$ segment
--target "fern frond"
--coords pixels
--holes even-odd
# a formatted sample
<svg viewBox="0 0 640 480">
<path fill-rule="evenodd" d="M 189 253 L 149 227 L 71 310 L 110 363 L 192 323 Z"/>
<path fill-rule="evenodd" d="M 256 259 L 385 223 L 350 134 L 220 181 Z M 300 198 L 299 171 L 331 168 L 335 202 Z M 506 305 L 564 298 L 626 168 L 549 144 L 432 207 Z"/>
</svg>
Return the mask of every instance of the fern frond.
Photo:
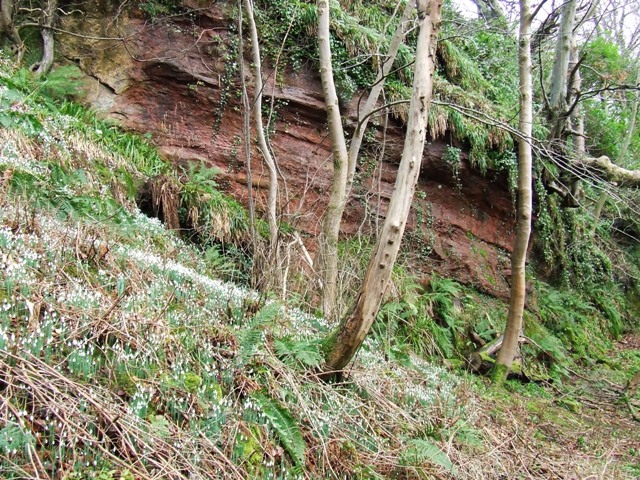
<svg viewBox="0 0 640 480">
<path fill-rule="evenodd" d="M 239 347 L 239 357 L 241 365 L 248 363 L 255 353 L 259 344 L 262 340 L 262 330 L 258 329 L 249 329 L 242 332 L 238 335 Z"/>
<path fill-rule="evenodd" d="M 426 439 L 413 439 L 408 442 L 405 450 L 401 456 L 401 460 L 405 465 L 418 466 L 425 463 L 430 463 L 438 465 L 455 474 L 455 467 L 445 452 L 442 451 L 437 445 Z"/>
<path fill-rule="evenodd" d="M 246 364 L 255 353 L 259 345 L 263 340 L 263 330 L 265 325 L 273 322 L 281 311 L 281 306 L 275 302 L 271 302 L 262 307 L 247 323 L 247 329 L 243 331 L 238 335 L 240 348 L 239 353 L 239 358 L 242 365 Z"/>
<path fill-rule="evenodd" d="M 319 366 L 323 359 L 323 356 L 320 350 L 322 339 L 297 339 L 290 337 L 283 337 L 275 340 L 274 345 L 276 353 L 284 362 L 293 367 L 314 367 Z"/>
<path fill-rule="evenodd" d="M 307 446 L 302 433 L 296 421 L 289 411 L 285 408 L 276 400 L 262 392 L 253 392 L 252 397 L 260 408 L 262 412 L 274 428 L 280 441 L 297 465 L 301 467 L 305 465 L 305 456 Z"/>
</svg>

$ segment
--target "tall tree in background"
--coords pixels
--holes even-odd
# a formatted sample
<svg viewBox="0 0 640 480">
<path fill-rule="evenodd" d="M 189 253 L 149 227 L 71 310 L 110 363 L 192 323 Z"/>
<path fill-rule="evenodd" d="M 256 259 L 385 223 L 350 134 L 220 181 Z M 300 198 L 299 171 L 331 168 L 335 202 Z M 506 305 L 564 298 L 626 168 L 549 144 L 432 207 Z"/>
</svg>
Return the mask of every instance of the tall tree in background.
<svg viewBox="0 0 640 480">
<path fill-rule="evenodd" d="M 526 277 L 525 279 L 527 250 L 531 229 L 532 203 L 532 148 L 531 144 L 533 117 L 533 99 L 531 45 L 531 28 L 533 17 L 530 0 L 520 0 L 519 61 L 520 112 L 519 117 L 519 127 L 521 134 L 518 141 L 518 194 L 516 236 L 511 257 L 511 285 L 508 315 L 503 340 L 494 367 L 493 378 L 496 383 L 501 383 L 506 379 L 518 349 L 523 323 L 523 317 L 526 292 Z"/>
<path fill-rule="evenodd" d="M 432 93 L 437 36 L 439 29 L 442 0 L 418 0 L 416 3 L 419 26 L 413 84 L 404 147 L 394 189 L 384 224 L 375 246 L 353 310 L 341 323 L 338 328 L 325 342 L 325 370 L 329 372 L 340 371 L 350 362 L 366 337 L 377 314 L 397 257 L 419 175 L 426 135 L 427 122 Z M 321 68 L 326 69 L 327 65 L 323 63 Z"/>
<path fill-rule="evenodd" d="M 549 138 L 553 140 L 560 139 L 564 133 L 569 114 L 569 101 L 568 88 L 569 68 L 577 5 L 577 0 L 568 0 L 562 7 L 558 37 L 556 41 L 549 96 L 547 103 L 547 110 L 550 127 Z"/>
<path fill-rule="evenodd" d="M 413 1 L 408 1 L 402 18 L 391 40 L 389 48 L 384 58 L 380 61 L 377 76 L 363 108 L 359 110 L 358 122 L 348 148 L 342 124 L 342 118 L 334 81 L 330 43 L 330 9 L 327 0 L 319 0 L 318 5 L 318 34 L 321 78 L 326 107 L 328 128 L 332 146 L 333 166 L 334 170 L 328 205 L 323 218 L 318 251 L 315 262 L 315 267 L 320 276 L 323 314 L 330 319 L 341 313 L 336 311 L 337 299 L 338 257 L 337 248 L 341 221 L 352 186 L 358 158 L 363 139 L 371 113 L 374 109 L 383 89 L 385 79 L 390 72 L 406 30 L 413 7 Z"/>
</svg>

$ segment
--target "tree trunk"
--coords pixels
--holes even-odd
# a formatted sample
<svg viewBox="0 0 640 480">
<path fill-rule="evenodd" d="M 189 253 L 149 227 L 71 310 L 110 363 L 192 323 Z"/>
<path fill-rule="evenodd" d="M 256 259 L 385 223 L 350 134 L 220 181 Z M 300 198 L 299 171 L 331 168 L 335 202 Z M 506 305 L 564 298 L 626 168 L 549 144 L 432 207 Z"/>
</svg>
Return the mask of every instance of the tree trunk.
<svg viewBox="0 0 640 480">
<path fill-rule="evenodd" d="M 41 29 L 41 36 L 43 43 L 43 54 L 41 60 L 32 66 L 31 69 L 37 77 L 48 74 L 53 64 L 54 58 L 54 37 L 52 28 L 55 22 L 58 0 L 47 0 L 42 12 Z"/>
<path fill-rule="evenodd" d="M 574 33 L 574 25 L 575 21 L 577 0 L 568 0 L 562 8 L 559 35 L 556 44 L 554 63 L 551 78 L 550 95 L 548 109 L 548 113 L 550 124 L 550 133 L 549 137 L 552 139 L 560 139 L 565 129 L 567 118 L 568 71 L 572 40 Z"/>
<path fill-rule="evenodd" d="M 348 171 L 348 154 L 333 74 L 330 44 L 330 12 L 328 0 L 318 0 L 318 32 L 320 67 L 320 71 L 327 115 L 327 122 L 332 145 L 333 163 L 333 178 L 328 206 L 323 218 L 322 227 L 319 237 L 319 248 L 316 260 L 316 267 L 321 279 L 322 306 L 325 317 L 332 319 L 335 308 L 337 279 L 338 275 L 337 248 L 341 218 L 346 202 L 346 198 Z"/>
<path fill-rule="evenodd" d="M 417 6 L 420 31 L 418 35 L 413 87 L 403 153 L 399 167 L 394 191 L 389 206 L 386 218 L 360 289 L 353 312 L 343 320 L 338 328 L 325 342 L 325 371 L 329 373 L 342 370 L 351 360 L 363 342 L 377 314 L 393 268 L 399 249 L 419 175 L 425 140 L 428 114 L 431 100 L 437 35 L 440 22 L 441 0 L 417 0 Z"/>
<path fill-rule="evenodd" d="M 491 371 L 495 363 L 495 355 L 499 352 L 504 340 L 504 336 L 501 335 L 470 354 L 468 360 L 469 367 L 476 373 L 485 374 Z M 521 357 L 515 356 L 512 365 L 515 370 L 516 362 L 520 363 L 519 369 L 522 369 Z M 518 337 L 518 344 L 527 343 L 528 339 L 522 336 Z"/>
<path fill-rule="evenodd" d="M 241 78 L 243 113 L 243 126 L 245 158 L 245 168 L 247 179 L 248 206 L 249 212 L 249 226 L 252 244 L 255 246 L 257 241 L 256 228 L 255 207 L 251 161 L 251 128 L 250 124 L 251 118 L 251 107 L 244 71 L 244 56 L 243 29 L 242 0 L 238 0 L 238 10 L 240 13 L 238 16 L 238 28 L 239 46 L 238 59 L 240 80 Z"/>
<path fill-rule="evenodd" d="M 519 128 L 522 134 L 518 141 L 519 156 L 517 226 L 515 242 L 511 258 L 511 286 L 509 307 L 503 342 L 498 354 L 493 372 L 493 378 L 496 383 L 502 383 L 506 379 L 518 350 L 519 339 L 521 335 L 526 291 L 526 281 L 525 277 L 527 249 L 531 230 L 532 192 L 532 150 L 530 141 L 532 133 L 533 109 L 532 92 L 531 33 L 532 14 L 529 0 L 520 0 L 519 80 L 520 92 L 520 105 Z"/>
<path fill-rule="evenodd" d="M 14 16 L 15 4 L 16 0 L 0 0 L 0 34 L 6 36 L 13 45 L 16 50 L 16 62 L 21 64 L 25 51 L 25 46 L 16 27 L 15 26 L 13 16 Z"/>
<path fill-rule="evenodd" d="M 347 198 L 352 187 L 359 154 L 363 139 L 371 114 L 376 106 L 384 87 L 386 77 L 388 76 L 397 55 L 398 50 L 406 32 L 405 26 L 407 25 L 414 7 L 414 3 L 409 1 L 406 5 L 401 21 L 391 40 L 388 52 L 378 71 L 376 78 L 363 109 L 359 111 L 358 119 L 358 123 L 349 146 L 348 159 Z"/>
<path fill-rule="evenodd" d="M 639 99 L 638 93 L 633 93 L 633 101 L 630 114 L 629 123 L 626 130 L 624 140 L 618 155 L 617 160 L 617 164 L 621 164 L 625 161 L 629 147 L 635 133 L 637 117 L 638 113 Z"/>
<path fill-rule="evenodd" d="M 595 175 L 608 181 L 616 183 L 620 186 L 633 187 L 640 187 L 640 170 L 629 170 L 615 164 L 606 156 L 603 156 L 595 158 L 591 157 L 586 157 L 581 160 L 580 166 L 589 170 Z"/>
<path fill-rule="evenodd" d="M 573 154 L 577 163 L 586 155 L 586 145 L 584 131 L 584 117 L 581 106 L 578 103 L 570 114 L 571 132 L 573 143 Z M 577 98 L 580 94 L 582 87 L 582 79 L 579 67 L 580 60 L 578 48 L 575 35 L 571 35 L 570 58 L 568 69 L 571 75 L 570 84 L 567 95 L 567 100 Z M 569 192 L 565 200 L 567 206 L 572 207 L 578 207 L 583 196 L 581 180 L 578 176 L 570 180 Z"/>
<path fill-rule="evenodd" d="M 279 252 L 279 231 L 277 219 L 278 180 L 276 164 L 266 139 L 262 117 L 262 107 L 263 85 L 259 43 L 252 2 L 251 0 L 244 0 L 245 9 L 247 13 L 252 49 L 252 59 L 254 66 L 254 73 L 255 79 L 254 92 L 253 113 L 259 148 L 268 170 L 269 176 L 269 188 L 267 206 L 267 214 L 269 229 L 269 250 L 267 259 L 266 283 L 263 288 L 268 289 L 281 283 L 277 277 L 281 276 Z"/>
<path fill-rule="evenodd" d="M 478 16 L 484 19 L 487 23 L 492 24 L 499 22 L 506 24 L 506 17 L 503 8 L 497 0 L 474 0 L 478 12 Z"/>
<path fill-rule="evenodd" d="M 321 278 L 322 307 L 325 317 L 330 319 L 339 314 L 337 310 L 337 292 L 338 264 L 337 245 L 342 217 L 353 183 L 359 153 L 371 113 L 374 109 L 384 87 L 384 80 L 391 70 L 404 35 L 406 26 L 414 6 L 411 1 L 407 3 L 400 23 L 393 36 L 385 59 L 381 64 L 375 81 L 363 109 L 359 111 L 358 122 L 347 152 L 347 149 L 333 77 L 330 46 L 329 41 L 330 37 L 329 28 L 330 20 L 329 9 L 326 2 L 318 1 L 318 32 L 322 83 L 327 113 L 327 119 L 332 146 L 334 173 L 328 208 L 323 218 L 319 249 L 316 261 L 316 268 Z"/>
</svg>

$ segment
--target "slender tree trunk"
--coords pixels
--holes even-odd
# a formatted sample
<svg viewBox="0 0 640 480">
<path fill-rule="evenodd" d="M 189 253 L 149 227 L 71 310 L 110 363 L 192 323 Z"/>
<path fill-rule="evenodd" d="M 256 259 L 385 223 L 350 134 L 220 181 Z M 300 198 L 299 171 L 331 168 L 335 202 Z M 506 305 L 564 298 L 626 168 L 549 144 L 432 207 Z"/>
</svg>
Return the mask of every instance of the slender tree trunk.
<svg viewBox="0 0 640 480">
<path fill-rule="evenodd" d="M 251 240 L 254 246 L 257 244 L 255 210 L 255 204 L 253 190 L 253 185 L 251 161 L 251 129 L 250 125 L 251 117 L 251 106 L 245 78 L 244 67 L 243 18 L 242 13 L 242 0 L 238 0 L 238 10 L 240 13 L 238 16 L 238 26 L 239 48 L 238 56 L 239 70 L 242 88 L 243 118 L 244 143 L 247 186 L 250 230 Z"/>
<path fill-rule="evenodd" d="M 529 0 L 520 0 L 519 80 L 520 92 L 520 109 L 519 126 L 522 136 L 518 142 L 519 157 L 517 226 L 516 237 L 511 258 L 511 272 L 512 278 L 508 316 L 504 334 L 504 340 L 497 357 L 492 377 L 496 383 L 502 383 L 506 379 L 517 351 L 523 323 L 523 316 L 526 292 L 526 283 L 525 274 L 527 250 L 531 229 L 532 195 L 532 151 L 530 141 L 532 133 L 533 110 L 532 93 L 531 32 L 532 14 Z"/>
<path fill-rule="evenodd" d="M 600 194 L 596 203 L 596 208 L 594 214 L 593 222 L 591 226 L 590 236 L 593 238 L 595 236 L 600 217 L 605 204 L 606 204 L 609 195 L 606 190 L 602 190 Z"/>
<path fill-rule="evenodd" d="M 565 129 L 567 118 L 568 70 L 570 58 L 572 40 L 574 33 L 577 0 L 567 0 L 562 9 L 559 35 L 556 44 L 554 62 L 551 77 L 551 81 L 548 112 L 551 128 L 549 137 L 552 139 L 560 139 Z"/>
<path fill-rule="evenodd" d="M 13 45 L 16 50 L 16 62 L 21 64 L 25 51 L 25 47 L 18 31 L 15 26 L 13 17 L 14 15 L 16 0 L 0 0 L 0 34 L 6 36 Z"/>
<path fill-rule="evenodd" d="M 322 0 L 318 1 L 318 33 L 322 82 L 327 112 L 327 120 L 332 146 L 334 172 L 328 207 L 323 218 L 322 229 L 319 239 L 319 250 L 316 259 L 316 270 L 320 274 L 323 314 L 330 319 L 337 315 L 337 294 L 338 262 L 337 247 L 342 216 L 353 184 L 359 153 L 370 115 L 377 103 L 384 86 L 384 80 L 390 71 L 405 33 L 405 28 L 414 6 L 412 2 L 408 2 L 401 21 L 391 40 L 385 60 L 381 64 L 375 81 L 364 106 L 359 112 L 358 124 L 348 149 L 347 149 L 333 76 L 330 45 L 330 16 L 327 1 Z"/>
<path fill-rule="evenodd" d="M 352 187 L 360 150 L 366 129 L 368 125 L 371 113 L 374 109 L 383 91 L 386 77 L 389 75 L 398 51 L 406 32 L 406 26 L 409 21 L 415 5 L 412 1 L 408 1 L 405 8 L 402 19 L 391 40 L 388 52 L 385 59 L 378 70 L 377 76 L 364 107 L 359 111 L 358 120 L 358 124 L 349 145 L 348 160 L 348 174 L 346 195 L 348 196 Z"/>
<path fill-rule="evenodd" d="M 505 14 L 503 8 L 497 0 L 474 0 L 475 5 L 476 5 L 479 17 L 484 18 L 486 22 L 490 24 L 494 24 L 498 22 L 503 22 L 506 26 Z"/>
<path fill-rule="evenodd" d="M 337 260 L 337 248 L 340 224 L 346 201 L 346 196 L 348 172 L 348 154 L 333 74 L 330 44 L 330 12 L 328 0 L 319 0 L 317 5 L 318 9 L 318 35 L 321 79 L 325 102 L 329 134 L 332 144 L 333 166 L 333 178 L 328 206 L 323 218 L 322 229 L 319 238 L 319 246 L 316 269 L 321 277 L 322 306 L 324 314 L 328 319 L 332 319 L 335 306 L 338 271 Z"/>
<path fill-rule="evenodd" d="M 442 0 L 417 0 L 419 25 L 420 29 L 417 44 L 413 87 L 404 148 L 398 171 L 395 187 L 384 224 L 367 269 L 353 312 L 343 320 L 339 327 L 325 342 L 325 370 L 329 372 L 340 371 L 349 363 L 363 342 L 377 314 L 398 253 L 419 175 L 425 140 L 427 120 L 432 94 L 432 82 L 435 60 L 435 50 L 440 18 Z"/>
<path fill-rule="evenodd" d="M 639 101 L 639 97 L 637 93 L 633 93 L 633 101 L 630 114 L 629 123 L 626 130 L 624 140 L 618 155 L 616 164 L 620 165 L 624 163 L 628 152 L 629 147 L 635 133 L 638 113 Z"/>
<path fill-rule="evenodd" d="M 54 37 L 52 28 L 54 24 L 57 10 L 58 0 L 47 0 L 42 10 L 41 31 L 41 36 L 43 43 L 43 54 L 41 60 L 30 68 L 38 76 L 46 75 L 51 69 L 54 59 Z"/>
<path fill-rule="evenodd" d="M 252 58 L 254 66 L 255 86 L 253 109 L 253 113 L 259 148 L 263 157 L 269 173 L 269 189 L 267 205 L 267 215 L 269 227 L 269 244 L 267 282 L 270 287 L 274 281 L 278 286 L 280 283 L 277 277 L 281 275 L 280 269 L 279 246 L 279 230 L 277 220 L 278 180 L 277 168 L 265 135 L 262 117 L 262 107 L 263 85 L 261 66 L 261 60 L 258 36 L 251 0 L 243 0 L 246 9 L 252 47 Z"/>
<path fill-rule="evenodd" d="M 576 158 L 580 161 L 586 154 L 586 145 L 584 131 L 584 111 L 578 104 L 571 115 L 572 129 L 574 131 L 573 140 L 573 148 Z M 571 41 L 571 53 L 570 57 L 569 70 L 573 72 L 570 97 L 574 98 L 579 95 L 582 89 L 582 78 L 579 66 L 579 49 L 574 35 Z"/>
<path fill-rule="evenodd" d="M 584 131 L 584 115 L 581 107 L 578 103 L 573 110 L 570 117 L 573 145 L 573 155 L 576 162 L 580 163 L 586 154 L 586 145 Z M 579 52 L 576 40 L 576 35 L 571 36 L 570 58 L 568 70 L 571 74 L 571 83 L 566 98 L 568 102 L 579 96 L 582 88 L 582 79 L 579 67 Z M 581 178 L 577 177 L 573 177 L 570 182 L 569 194 L 566 200 L 567 205 L 573 207 L 578 206 L 583 195 Z"/>
</svg>

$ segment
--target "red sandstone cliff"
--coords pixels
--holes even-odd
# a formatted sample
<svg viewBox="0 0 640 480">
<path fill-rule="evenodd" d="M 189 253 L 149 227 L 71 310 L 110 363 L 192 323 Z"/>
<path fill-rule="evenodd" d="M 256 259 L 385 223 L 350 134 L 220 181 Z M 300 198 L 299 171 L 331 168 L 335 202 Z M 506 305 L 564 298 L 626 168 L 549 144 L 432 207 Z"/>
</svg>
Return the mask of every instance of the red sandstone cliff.
<svg viewBox="0 0 640 480">
<path fill-rule="evenodd" d="M 77 63 L 93 79 L 88 98 L 97 107 L 133 130 L 149 133 L 164 155 L 176 162 L 203 162 L 220 168 L 219 185 L 242 202 L 247 202 L 241 105 L 237 93 L 241 81 L 233 68 L 234 56 L 228 57 L 231 21 L 219 4 L 200 9 L 192 16 L 176 17 L 170 22 L 150 23 L 140 14 L 116 11 L 110 3 L 97 0 L 95 9 L 65 18 L 63 28 L 86 36 L 61 35 L 60 50 L 65 57 Z M 442 158 L 448 143 L 447 139 L 434 139 L 426 146 L 421 177 L 408 227 L 405 252 L 416 249 L 412 258 L 418 268 L 427 272 L 433 270 L 490 293 L 504 297 L 509 291 L 503 275 L 508 266 L 508 258 L 513 232 L 513 204 L 504 179 L 491 174 L 483 176 L 469 168 L 463 152 L 457 181 Z M 267 102 L 273 97 L 277 106 L 271 143 L 286 185 L 281 202 L 286 221 L 301 231 L 311 250 L 326 203 L 332 169 L 319 77 L 315 71 L 305 67 L 301 72 L 286 72 L 277 84 L 269 77 L 265 91 Z M 402 125 L 393 124 L 387 132 L 382 164 L 375 160 L 380 148 L 381 130 L 369 146 L 370 161 L 363 165 L 346 212 L 342 229 L 345 236 L 359 232 L 372 233 L 378 219 L 383 216 L 392 190 L 403 141 Z M 266 196 L 266 174 L 256 149 L 253 153 L 253 185 L 260 199 Z M 251 89 L 250 67 L 245 59 L 246 81 Z M 114 40 L 101 40 L 96 37 L 118 37 Z"/>
</svg>

